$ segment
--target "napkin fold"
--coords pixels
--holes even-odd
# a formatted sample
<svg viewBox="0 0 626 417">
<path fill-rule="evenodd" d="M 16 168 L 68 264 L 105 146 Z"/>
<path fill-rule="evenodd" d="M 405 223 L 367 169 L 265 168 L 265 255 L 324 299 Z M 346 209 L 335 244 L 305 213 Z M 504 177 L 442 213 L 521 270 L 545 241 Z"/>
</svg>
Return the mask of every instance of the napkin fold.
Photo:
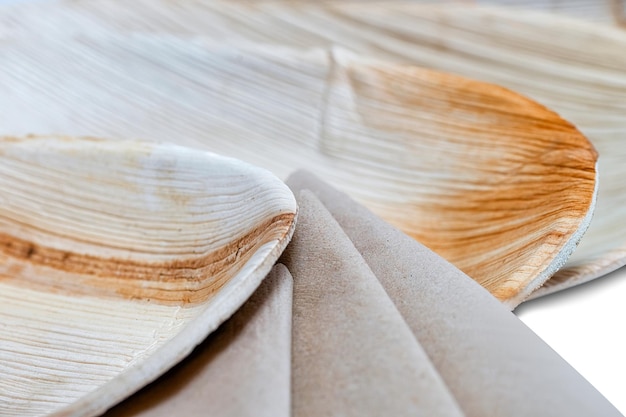
<svg viewBox="0 0 626 417">
<path fill-rule="evenodd" d="M 290 397 L 292 282 L 288 269 L 278 263 L 250 299 L 228 320 L 195 349 L 191 355 L 161 378 L 107 412 L 106 417 L 169 417 L 173 416 L 268 417 L 288 417 L 290 413 Z"/>
<path fill-rule="evenodd" d="M 621 415 L 598 391 L 486 290 L 451 264 L 411 238 L 389 225 L 342 193 L 307 172 L 297 172 L 286 181 L 299 198 L 300 218 L 294 239 L 282 258 L 294 276 L 294 302 L 293 401 L 297 416 L 305 405 L 317 407 L 318 394 L 312 393 L 312 381 L 330 384 L 321 388 L 340 397 L 345 386 L 358 386 L 367 398 L 372 395 L 370 382 L 379 381 L 381 388 L 396 381 L 383 379 L 405 361 L 410 353 L 398 354 L 396 345 L 389 342 L 391 335 L 403 327 L 398 323 L 396 310 L 386 307 L 388 301 L 373 297 L 390 298 L 465 414 L 472 417 L 507 416 L 617 416 Z M 367 406 L 360 408 L 359 415 L 381 415 L 383 408 L 376 409 L 366 400 Z M 348 367 L 356 383 L 348 377 L 333 379 L 335 373 Z M 386 292 L 375 291 L 371 273 L 375 275 Z M 361 255 L 356 256 L 348 250 L 347 236 Z M 316 359 L 313 348 L 333 352 Z M 416 377 L 414 382 L 406 382 L 406 388 L 421 382 Z M 358 401 L 358 394 L 341 400 Z M 416 348 L 420 361 L 424 361 L 421 348 Z M 378 337 L 378 351 L 370 343 Z M 371 292 L 361 290 L 367 281 Z M 332 370 L 314 368 L 332 365 Z M 370 329 L 358 319 L 371 323 Z M 339 357 L 349 364 L 338 364 Z M 356 340 L 359 333 L 363 338 L 360 343 Z M 346 235 L 339 234 L 338 224 Z M 336 400 L 338 407 L 346 404 Z M 310 195 L 310 189 L 320 202 Z M 326 403 L 320 410 L 328 410 Z M 442 392 L 437 384 L 436 393 Z"/>
<path fill-rule="evenodd" d="M 396 308 L 357 250 L 330 214 L 311 193 L 304 191 L 299 196 L 298 224 L 291 242 L 280 260 L 290 269 L 294 282 L 292 353 L 292 413 L 293 417 L 346 416 L 462 416 L 461 411 L 437 372 Z"/>
</svg>

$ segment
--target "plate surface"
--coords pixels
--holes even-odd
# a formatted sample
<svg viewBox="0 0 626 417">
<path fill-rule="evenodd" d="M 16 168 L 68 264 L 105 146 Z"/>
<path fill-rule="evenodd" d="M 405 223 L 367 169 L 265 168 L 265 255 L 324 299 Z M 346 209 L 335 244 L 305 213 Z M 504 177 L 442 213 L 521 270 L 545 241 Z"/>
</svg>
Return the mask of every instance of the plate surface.
<svg viewBox="0 0 626 417">
<path fill-rule="evenodd" d="M 595 195 L 595 151 L 588 141 L 570 124 L 542 106 L 503 88 L 425 69 L 362 59 L 341 49 L 292 50 L 284 47 L 251 45 L 237 49 L 214 45 L 202 38 L 134 34 L 127 36 L 102 35 L 42 38 L 32 37 L 3 43 L 0 53 L 4 68 L 0 78 L 0 114 L 3 130 L 15 134 L 62 132 L 66 134 L 126 138 L 133 137 L 172 141 L 233 156 L 271 170 L 282 179 L 297 168 L 307 168 L 354 196 L 378 214 L 443 255 L 511 306 L 518 304 L 563 264 L 589 223 Z"/>
<path fill-rule="evenodd" d="M 409 62 L 503 85 L 525 94 L 548 106 L 576 125 L 590 139 L 601 154 L 599 169 L 601 180 L 597 210 L 589 231 L 568 263 L 532 297 L 543 295 L 590 280 L 616 269 L 626 263 L 626 210 L 626 197 L 621 180 L 625 174 L 623 139 L 626 129 L 623 116 L 626 106 L 621 98 L 626 90 L 626 61 L 622 52 L 626 47 L 626 32 L 540 13 L 458 5 L 421 5 L 413 2 L 391 1 L 382 3 L 350 2 L 327 3 L 266 1 L 253 3 L 184 1 L 178 2 L 140 0 L 131 4 L 121 1 L 79 1 L 29 5 L 15 8 L 4 16 L 0 36 L 9 37 L 37 33 L 64 35 L 71 33 L 166 33 L 192 35 L 203 34 L 223 44 L 251 41 L 282 44 L 297 47 L 326 46 L 336 43 L 357 52 L 390 60 Z M 439 251 L 471 275 L 480 280 L 475 271 L 463 266 L 455 257 Z M 588 9 L 597 14 L 598 4 Z"/>
<path fill-rule="evenodd" d="M 32 417 L 36 415 L 82 416 L 98 414 L 151 381 L 184 357 L 248 298 L 268 272 L 293 234 L 297 203 L 288 188 L 271 173 L 233 159 L 178 146 L 143 142 L 50 137 L 10 138 L 0 138 L 0 318 L 0 414 Z"/>
</svg>

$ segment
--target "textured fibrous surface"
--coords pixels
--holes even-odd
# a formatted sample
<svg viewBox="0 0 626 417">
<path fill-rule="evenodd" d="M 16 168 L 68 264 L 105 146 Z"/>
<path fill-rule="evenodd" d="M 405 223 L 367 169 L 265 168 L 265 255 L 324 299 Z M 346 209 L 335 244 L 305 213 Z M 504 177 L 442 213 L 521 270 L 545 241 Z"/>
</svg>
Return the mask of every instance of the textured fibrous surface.
<svg viewBox="0 0 626 417">
<path fill-rule="evenodd" d="M 207 40 L 153 35 L 125 36 L 79 36 L 74 39 L 26 39 L 6 42 L 0 50 L 4 68 L 0 80 L 0 112 L 4 129 L 16 133 L 62 132 L 124 138 L 137 137 L 164 140 L 175 138 L 177 142 L 233 156 L 269 169 L 284 179 L 295 168 L 308 167 L 358 199 L 386 219 L 457 264 L 499 298 L 514 306 L 540 285 L 565 261 L 589 223 L 594 200 L 596 151 L 572 125 L 544 107 L 504 88 L 409 65 L 389 64 L 357 57 L 341 49 L 294 49 L 260 45 L 235 48 L 209 45 Z"/>
<path fill-rule="evenodd" d="M 587 281 L 616 269 L 626 261 L 623 211 L 614 208 L 624 206 L 622 150 L 621 140 L 626 131 L 626 125 L 623 121 L 624 105 L 620 99 L 626 86 L 624 75 L 626 64 L 621 53 L 626 47 L 626 35 L 623 31 L 560 18 L 552 14 L 461 5 L 425 5 L 410 1 L 362 2 L 293 2 L 275 1 L 231 2 L 187 0 L 183 2 L 151 1 L 89 1 L 57 2 L 14 8 L 4 16 L 0 36 L 8 37 L 38 33 L 61 35 L 81 33 L 143 33 L 204 35 L 223 44 L 251 41 L 302 47 L 340 45 L 368 55 L 452 72 L 503 85 L 528 95 L 555 110 L 582 130 L 592 141 L 602 155 L 599 168 L 602 180 L 598 210 L 586 238 L 566 266 L 532 296 L 538 296 Z M 563 3 L 543 1 L 531 2 L 511 1 L 507 5 L 563 12 L 591 19 L 609 20 L 612 12 L 609 3 L 584 1 Z M 480 281 L 474 269 L 466 267 L 455 255 L 437 250 Z M 616 7 L 616 17 L 623 16 Z"/>
<path fill-rule="evenodd" d="M 288 188 L 269 172 L 233 159 L 173 145 L 63 137 L 0 138 L 0 316 L 3 324 L 0 328 L 0 412 L 4 415 L 90 415 L 100 412 L 158 376 L 182 358 L 214 328 L 236 310 L 257 287 L 288 242 L 293 230 L 297 204 Z"/>
</svg>

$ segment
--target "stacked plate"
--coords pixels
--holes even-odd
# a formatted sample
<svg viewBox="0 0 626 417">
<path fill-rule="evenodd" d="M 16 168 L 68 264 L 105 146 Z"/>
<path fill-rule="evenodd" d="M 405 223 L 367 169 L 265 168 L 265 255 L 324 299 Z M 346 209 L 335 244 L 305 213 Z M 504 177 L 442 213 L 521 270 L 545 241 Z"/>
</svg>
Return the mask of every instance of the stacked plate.
<svg viewBox="0 0 626 417">
<path fill-rule="evenodd" d="M 302 168 L 354 199 L 337 210 L 363 206 L 453 264 L 444 267 L 478 282 L 455 294 L 445 283 L 425 298 L 462 296 L 499 302 L 476 315 L 450 301 L 448 313 L 487 321 L 526 300 L 567 288 L 609 273 L 626 263 L 622 146 L 626 58 L 626 33 L 545 14 L 463 6 L 437 6 L 398 1 L 380 3 L 238 2 L 88 0 L 18 4 L 0 13 L 0 119 L 3 205 L 1 209 L 3 325 L 0 329 L 0 407 L 16 415 L 99 415 L 175 365 L 245 303 L 281 255 L 298 224 L 296 198 L 281 180 Z M 368 301 L 369 309 L 344 311 L 354 344 L 375 333 L 389 345 L 399 342 L 397 355 L 428 363 L 403 380 L 387 380 L 373 369 L 363 374 L 386 386 L 404 385 L 416 375 L 430 375 L 441 402 L 413 408 L 403 406 L 414 394 L 410 389 L 389 396 L 400 410 L 455 415 L 499 415 L 513 412 L 490 403 L 489 389 L 464 391 L 463 385 L 481 382 L 461 375 L 488 365 L 467 352 L 499 346 L 496 340 L 459 347 L 460 332 L 431 343 L 434 333 L 447 331 L 441 322 L 415 318 L 400 306 L 419 302 L 394 293 L 384 282 L 390 270 L 375 268 L 357 239 L 322 197 L 299 196 L 300 189 L 326 190 L 315 181 L 299 188 L 290 183 L 303 212 L 304 231 L 282 258 L 288 269 L 277 267 L 247 306 L 202 345 L 208 353 L 187 361 L 203 369 L 220 351 L 228 354 L 199 377 L 205 388 L 228 373 L 234 378 L 212 394 L 242 407 L 214 408 L 217 414 L 242 415 L 255 398 L 275 398 L 265 413 L 324 414 L 323 402 L 339 414 L 342 403 L 359 415 L 382 404 L 359 383 L 342 382 L 357 395 L 338 395 L 336 404 L 324 395 L 330 376 L 313 372 L 320 357 L 308 354 L 332 345 L 333 337 L 310 338 L 335 326 L 330 317 L 313 314 L 326 297 L 307 285 L 317 267 L 300 250 L 313 255 L 318 247 L 306 248 L 310 239 L 338 243 L 334 253 L 353 253 L 335 260 L 353 265 L 358 283 L 372 271 L 373 284 L 334 294 L 346 304 Z M 180 395 L 183 403 L 199 401 L 197 375 L 180 370 L 168 379 L 178 383 L 176 390 L 145 392 L 137 401 Z M 256 390 L 272 372 L 269 363 L 278 368 L 277 397 Z M 495 323 L 501 337 L 511 328 L 520 344 L 536 342 L 507 320 Z M 390 318 L 369 329 L 356 318 L 370 315 Z M 142 413 L 149 406 L 126 404 L 113 411 Z M 441 356 L 443 339 L 463 350 Z M 506 356 L 492 365 L 516 375 Z M 537 412 L 505 397 L 522 415 Z M 318 272 L 318 277 L 343 272 L 340 266 Z M 426 314 L 441 318 L 444 310 L 431 307 Z M 399 246 L 420 252 L 403 239 Z M 386 254 L 404 261 L 400 250 Z M 253 382 L 244 388 L 237 374 Z M 291 329 L 292 274 L 294 321 Z M 540 353 L 528 361 L 549 360 Z M 346 364 L 346 375 L 360 376 Z M 306 326 L 313 320 L 328 327 Z"/>
</svg>

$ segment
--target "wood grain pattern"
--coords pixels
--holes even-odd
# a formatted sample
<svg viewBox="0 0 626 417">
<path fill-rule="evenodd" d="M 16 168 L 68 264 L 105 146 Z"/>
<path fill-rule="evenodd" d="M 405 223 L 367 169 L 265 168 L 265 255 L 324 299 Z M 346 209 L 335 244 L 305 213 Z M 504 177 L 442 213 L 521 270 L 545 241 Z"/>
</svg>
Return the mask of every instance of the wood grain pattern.
<svg viewBox="0 0 626 417">
<path fill-rule="evenodd" d="M 51 415 L 96 415 L 143 386 L 180 360 L 244 302 L 262 280 L 291 238 L 296 212 L 295 199 L 285 185 L 268 172 L 229 158 L 172 145 L 56 137 L 0 138 L 0 318 L 0 414 L 20 416 Z"/>
<path fill-rule="evenodd" d="M 626 46 L 626 32 L 523 9 L 534 8 L 592 19 L 608 20 L 618 7 L 611 8 L 608 3 L 587 1 L 565 2 L 537 1 L 533 2 L 507 1 L 517 10 L 480 7 L 473 5 L 425 5 L 407 1 L 325 3 L 270 1 L 243 2 L 193 1 L 176 2 L 139 0 L 130 4 L 117 1 L 73 1 L 13 8 L 10 14 L 1 15 L 0 37 L 31 36 L 35 29 L 51 36 L 85 33 L 149 33 L 191 35 L 202 35 L 222 44 L 235 44 L 245 41 L 281 44 L 296 47 L 342 45 L 354 51 L 393 61 L 407 62 L 464 75 L 506 86 L 523 93 L 554 109 L 581 129 L 592 141 L 601 154 L 600 167 L 602 182 L 597 213 L 589 231 L 569 263 L 532 296 L 538 296 L 584 282 L 612 271 L 626 262 L 625 227 L 622 208 L 626 199 L 621 179 L 624 175 L 621 139 L 625 131 L 622 100 L 626 63 L 621 52 Z"/>
<path fill-rule="evenodd" d="M 282 178 L 298 167 L 307 167 L 319 173 L 401 228 L 457 263 L 502 300 L 515 306 L 563 263 L 584 231 L 590 218 L 595 188 L 595 150 L 572 125 L 543 107 L 504 88 L 406 65 L 397 65 L 363 59 L 341 49 L 292 50 L 274 46 L 243 46 L 239 49 L 209 45 L 207 40 L 137 34 L 132 36 L 82 36 L 71 39 L 26 39 L 5 43 L 0 52 L 5 65 L 0 87 L 5 93 L 0 99 L 0 112 L 4 129 L 18 134 L 51 132 L 124 138 L 133 137 L 169 140 L 234 156 L 269 169 Z"/>
</svg>

